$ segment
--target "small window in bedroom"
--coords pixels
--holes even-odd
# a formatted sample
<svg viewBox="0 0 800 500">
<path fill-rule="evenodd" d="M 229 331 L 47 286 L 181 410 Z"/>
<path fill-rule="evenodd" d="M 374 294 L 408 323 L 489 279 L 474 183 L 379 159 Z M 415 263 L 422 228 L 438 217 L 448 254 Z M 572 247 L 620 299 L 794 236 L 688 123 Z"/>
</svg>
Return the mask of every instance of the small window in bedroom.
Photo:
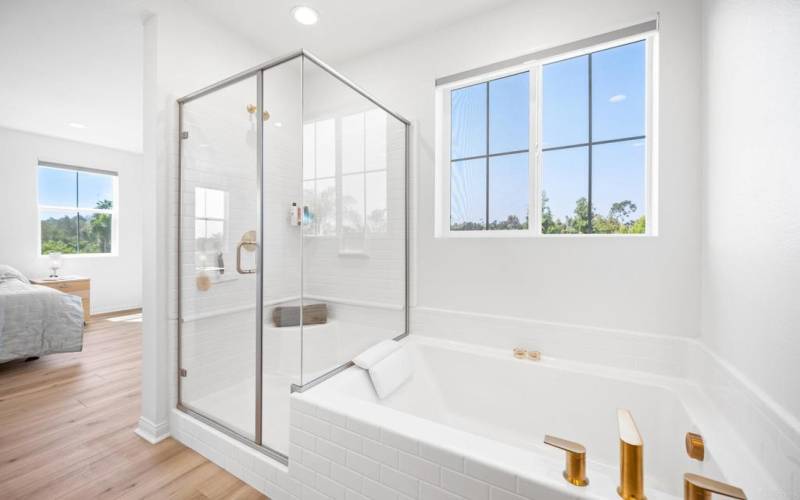
<svg viewBox="0 0 800 500">
<path fill-rule="evenodd" d="M 114 254 L 117 218 L 116 211 L 117 189 L 117 177 L 116 173 L 44 163 L 38 163 L 38 197 L 40 232 L 40 253 L 44 255 L 54 252 L 65 254 Z"/>
</svg>

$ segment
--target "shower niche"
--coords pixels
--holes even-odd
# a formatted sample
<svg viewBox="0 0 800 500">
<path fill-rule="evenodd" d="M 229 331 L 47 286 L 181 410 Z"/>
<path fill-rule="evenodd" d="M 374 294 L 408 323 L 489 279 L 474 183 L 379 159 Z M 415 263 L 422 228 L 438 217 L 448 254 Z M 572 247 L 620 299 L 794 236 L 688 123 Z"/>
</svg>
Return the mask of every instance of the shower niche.
<svg viewBox="0 0 800 500">
<path fill-rule="evenodd" d="M 408 122 L 309 53 L 301 50 L 229 78 L 179 99 L 178 322 L 178 408 L 285 463 L 288 459 L 289 393 L 306 389 L 346 367 L 354 355 L 377 342 L 408 334 L 407 195 Z"/>
</svg>

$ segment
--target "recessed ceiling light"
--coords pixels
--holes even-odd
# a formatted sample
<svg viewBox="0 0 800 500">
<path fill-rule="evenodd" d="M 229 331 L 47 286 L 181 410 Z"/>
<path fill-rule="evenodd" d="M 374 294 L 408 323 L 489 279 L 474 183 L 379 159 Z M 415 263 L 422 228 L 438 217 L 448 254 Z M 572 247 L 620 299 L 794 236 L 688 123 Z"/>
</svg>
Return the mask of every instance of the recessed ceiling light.
<svg viewBox="0 0 800 500">
<path fill-rule="evenodd" d="M 73 127 L 71 128 L 83 129 L 87 128 L 86 125 L 79 123 L 75 122 L 72 122 L 68 123 L 68 126 Z"/>
<path fill-rule="evenodd" d="M 296 21 L 301 24 L 306 25 L 313 25 L 317 23 L 319 18 L 319 14 L 315 10 L 310 7 L 306 6 L 298 6 L 292 9 L 292 14 Z"/>
</svg>

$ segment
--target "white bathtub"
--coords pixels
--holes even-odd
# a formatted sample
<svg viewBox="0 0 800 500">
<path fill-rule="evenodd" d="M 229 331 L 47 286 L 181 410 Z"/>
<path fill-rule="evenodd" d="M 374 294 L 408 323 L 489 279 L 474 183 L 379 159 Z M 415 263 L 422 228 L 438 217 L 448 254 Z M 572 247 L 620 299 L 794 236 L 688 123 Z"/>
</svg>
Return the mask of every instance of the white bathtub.
<svg viewBox="0 0 800 500">
<path fill-rule="evenodd" d="M 411 440 L 420 451 L 424 445 L 445 451 L 467 463 L 482 464 L 516 480 L 499 483 L 500 490 L 490 498 L 504 498 L 501 493 L 514 493 L 526 498 L 617 498 L 619 452 L 616 408 L 630 409 L 643 437 L 645 460 L 645 491 L 650 499 L 682 497 L 682 474 L 689 471 L 737 484 L 737 477 L 726 478 L 718 464 L 718 451 L 736 449 L 735 439 L 698 388 L 685 380 L 632 371 L 549 358 L 545 352 L 540 362 L 514 359 L 510 350 L 501 350 L 412 335 L 404 341 L 414 363 L 414 378 L 386 400 L 378 400 L 365 371 L 353 367 L 299 396 L 303 405 L 322 408 L 319 413 L 340 415 L 333 421 L 357 431 L 363 422 Z M 545 433 L 582 443 L 587 449 L 588 486 L 580 489 L 565 482 L 561 475 L 564 465 L 564 452 L 541 444 Z M 684 448 L 684 434 L 689 431 L 699 433 L 706 438 L 706 457 L 704 463 L 689 459 Z M 428 484 L 419 477 L 419 498 L 426 498 L 422 487 L 445 494 L 444 485 Z M 732 460 L 750 461 L 740 455 Z"/>
</svg>

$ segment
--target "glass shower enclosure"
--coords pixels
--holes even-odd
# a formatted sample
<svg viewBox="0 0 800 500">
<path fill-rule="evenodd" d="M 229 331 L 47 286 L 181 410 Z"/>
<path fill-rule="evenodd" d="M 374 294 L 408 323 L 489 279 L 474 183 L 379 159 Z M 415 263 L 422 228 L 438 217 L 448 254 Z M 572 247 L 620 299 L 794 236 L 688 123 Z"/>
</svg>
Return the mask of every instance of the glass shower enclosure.
<svg viewBox="0 0 800 500">
<path fill-rule="evenodd" d="M 288 462 L 289 398 L 291 391 L 301 391 L 343 369 L 357 353 L 381 340 L 399 338 L 408 333 L 407 163 L 409 122 L 383 105 L 308 52 L 302 50 L 251 69 L 179 99 L 178 240 L 178 408 L 281 461 Z"/>
</svg>

